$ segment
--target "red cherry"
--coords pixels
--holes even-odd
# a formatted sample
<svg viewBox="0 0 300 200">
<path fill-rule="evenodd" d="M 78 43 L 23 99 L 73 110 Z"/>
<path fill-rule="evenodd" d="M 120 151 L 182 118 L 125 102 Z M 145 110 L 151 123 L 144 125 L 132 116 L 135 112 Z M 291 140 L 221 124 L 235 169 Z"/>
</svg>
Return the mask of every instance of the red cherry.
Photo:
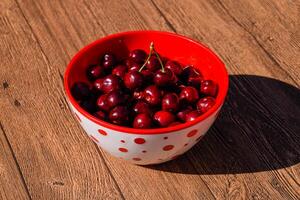
<svg viewBox="0 0 300 200">
<path fill-rule="evenodd" d="M 109 53 L 105 53 L 107 54 L 104 54 L 103 58 L 102 65 L 105 69 L 110 69 L 117 63 L 116 59 L 114 55 Z"/>
<path fill-rule="evenodd" d="M 137 63 L 141 63 L 140 64 L 144 63 L 145 60 L 147 56 L 146 52 L 140 49 L 136 49 L 132 51 L 131 51 L 129 55 L 129 58 L 133 61 Z"/>
<path fill-rule="evenodd" d="M 105 112 L 101 111 L 98 111 L 93 114 L 93 115 L 99 119 L 104 120 L 106 119 L 106 115 Z"/>
<path fill-rule="evenodd" d="M 157 71 L 160 67 L 160 63 L 157 57 L 155 56 L 151 56 L 149 60 L 147 61 L 146 66 L 147 69 L 153 72 Z"/>
<path fill-rule="evenodd" d="M 212 97 L 206 97 L 199 99 L 199 101 L 197 103 L 197 108 L 198 112 L 203 113 L 207 112 L 215 103 L 215 99 Z"/>
<path fill-rule="evenodd" d="M 147 69 L 142 70 L 141 72 L 143 75 L 145 82 L 150 83 L 153 81 L 154 73 L 151 71 Z"/>
<path fill-rule="evenodd" d="M 198 87 L 196 88 L 200 87 L 201 82 L 203 81 L 203 77 L 201 76 L 190 76 L 187 81 L 187 84 L 191 86 Z"/>
<path fill-rule="evenodd" d="M 189 112 L 186 114 L 185 121 L 188 122 L 195 120 L 196 118 L 200 116 L 199 112 L 195 110 L 190 112 Z"/>
<path fill-rule="evenodd" d="M 174 61 L 167 61 L 166 65 L 165 63 L 165 68 L 170 69 L 175 75 L 179 75 L 181 74 L 183 70 L 181 66 L 178 62 Z"/>
<path fill-rule="evenodd" d="M 135 118 L 133 122 L 133 127 L 136 128 L 142 129 L 145 128 L 150 128 L 152 125 L 152 121 L 151 117 L 147 114 L 143 113 L 139 114 L 135 117 Z"/>
<path fill-rule="evenodd" d="M 165 111 L 159 111 L 154 114 L 154 121 L 161 127 L 166 127 L 170 125 L 171 123 L 175 121 L 175 117 L 171 112 Z"/>
<path fill-rule="evenodd" d="M 78 82 L 74 83 L 71 89 L 71 93 L 74 98 L 79 101 L 82 100 L 87 99 L 89 97 L 90 93 L 89 85 L 83 82 Z"/>
<path fill-rule="evenodd" d="M 201 82 L 200 91 L 203 94 L 214 97 L 217 95 L 217 91 L 218 89 L 217 85 L 214 81 L 210 80 L 205 80 Z"/>
<path fill-rule="evenodd" d="M 104 95 L 99 96 L 96 103 L 99 109 L 107 112 L 108 110 L 109 112 L 110 106 L 108 106 L 107 101 L 107 94 L 102 94 Z"/>
<path fill-rule="evenodd" d="M 98 78 L 102 77 L 104 74 L 104 68 L 102 66 L 98 65 L 91 65 L 93 66 L 89 66 L 86 71 L 87 78 L 91 81 L 93 81 L 97 79 Z"/>
<path fill-rule="evenodd" d="M 99 79 L 101 80 L 97 79 L 94 83 L 94 85 L 98 90 L 98 88 L 105 93 L 107 93 L 111 91 L 120 89 L 121 87 L 121 81 L 119 77 L 115 75 L 109 75 L 105 77 L 104 76 L 103 80 Z"/>
<path fill-rule="evenodd" d="M 186 120 L 186 114 L 192 111 L 192 107 L 190 106 L 178 112 L 176 116 L 178 117 L 176 118 L 178 118 L 183 122 L 187 121 Z"/>
<path fill-rule="evenodd" d="M 174 81 L 174 75 L 172 71 L 168 69 L 166 69 L 163 71 L 161 70 L 163 69 L 156 71 L 155 75 L 154 76 L 153 80 L 155 84 L 155 85 L 160 86 L 167 86 L 173 83 Z"/>
<path fill-rule="evenodd" d="M 150 110 L 150 105 L 147 103 L 143 101 L 139 101 L 133 106 L 133 110 L 136 114 L 145 113 L 151 115 L 152 113 L 151 108 Z"/>
<path fill-rule="evenodd" d="M 178 110 L 179 106 L 179 100 L 178 96 L 174 93 L 168 93 L 165 95 L 164 96 L 162 100 L 162 109 L 168 111 L 174 112 Z"/>
<path fill-rule="evenodd" d="M 133 97 L 134 99 L 139 100 L 143 99 L 144 97 L 144 91 L 140 91 L 136 90 L 135 92 L 134 90 Z"/>
<path fill-rule="evenodd" d="M 129 119 L 130 112 L 129 111 L 127 107 L 123 106 L 117 106 L 111 110 L 109 114 L 109 118 L 110 122 L 111 122 L 118 125 L 126 125 L 128 123 Z"/>
<path fill-rule="evenodd" d="M 127 66 L 123 65 L 119 65 L 117 66 L 112 70 L 112 74 L 122 78 L 125 74 L 127 71 Z"/>
<path fill-rule="evenodd" d="M 126 100 L 125 97 L 124 93 L 120 90 L 116 90 L 112 91 L 107 94 L 106 101 L 107 105 L 111 108 L 121 104 L 124 104 Z"/>
<path fill-rule="evenodd" d="M 202 76 L 193 66 L 186 66 L 183 70 L 180 77 L 181 77 L 181 80 L 186 83 L 188 81 L 189 77 L 193 77 Z"/>
<path fill-rule="evenodd" d="M 182 101 L 183 100 L 187 101 L 188 103 L 192 103 L 196 102 L 199 98 L 199 95 L 197 89 L 191 86 L 188 86 L 183 88 L 182 87 L 179 97 Z"/>
<path fill-rule="evenodd" d="M 124 76 L 124 83 L 127 88 L 132 90 L 135 89 L 140 88 L 143 84 L 143 76 L 140 72 L 136 71 L 129 71 L 131 72 L 127 72 Z"/>
<path fill-rule="evenodd" d="M 144 99 L 145 101 L 151 105 L 158 105 L 161 101 L 161 92 L 155 85 L 152 85 L 148 86 L 144 91 L 144 95 L 143 93 Z"/>
</svg>

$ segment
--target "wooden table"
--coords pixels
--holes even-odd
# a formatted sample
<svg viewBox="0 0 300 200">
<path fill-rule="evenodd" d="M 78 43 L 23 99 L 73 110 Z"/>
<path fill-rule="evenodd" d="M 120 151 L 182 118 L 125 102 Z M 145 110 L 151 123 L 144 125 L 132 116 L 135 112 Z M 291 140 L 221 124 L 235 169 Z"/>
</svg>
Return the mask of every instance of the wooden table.
<svg viewBox="0 0 300 200">
<path fill-rule="evenodd" d="M 161 0 L 142 1 L 92 0 L 88 1 L 54 0 L 0 0 L 0 7 L 0 110 L 0 199 L 170 199 L 300 199 L 300 89 L 300 29 L 299 0 L 254 0 L 250 1 L 206 0 L 165 1 Z M 66 66 L 72 57 L 79 49 L 97 39 L 112 33 L 137 29 L 154 29 L 174 32 L 188 36 L 204 43 L 216 52 L 227 65 L 230 76 L 230 87 L 228 97 L 220 116 L 203 140 L 190 151 L 176 160 L 161 165 L 149 167 L 134 166 L 112 157 L 96 147 L 76 121 L 69 110 L 65 99 L 62 79 Z"/>
</svg>

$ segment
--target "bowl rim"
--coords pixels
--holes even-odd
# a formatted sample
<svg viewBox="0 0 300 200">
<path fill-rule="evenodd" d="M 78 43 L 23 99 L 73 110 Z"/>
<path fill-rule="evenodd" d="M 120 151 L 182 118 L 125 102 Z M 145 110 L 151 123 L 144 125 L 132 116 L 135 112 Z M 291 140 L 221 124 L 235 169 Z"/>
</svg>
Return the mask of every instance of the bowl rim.
<svg viewBox="0 0 300 200">
<path fill-rule="evenodd" d="M 121 32 L 109 35 L 96 40 L 82 48 L 75 54 L 67 66 L 64 75 L 64 87 L 66 95 L 69 101 L 76 110 L 85 117 L 90 120 L 97 124 L 106 128 L 125 133 L 134 134 L 161 134 L 178 131 L 184 129 L 188 128 L 206 119 L 212 115 L 217 110 L 223 105 L 228 90 L 229 80 L 228 73 L 224 63 L 220 59 L 214 52 L 204 45 L 197 41 L 188 37 L 171 32 L 164 31 L 150 30 L 138 30 L 136 31 L 131 31 Z M 111 123 L 101 120 L 92 115 L 79 106 L 76 100 L 72 97 L 68 82 L 70 72 L 72 67 L 79 57 L 83 55 L 86 51 L 104 41 L 130 34 L 135 34 L 137 33 L 141 34 L 144 33 L 152 34 L 151 33 L 159 34 L 163 34 L 183 39 L 196 44 L 203 48 L 216 59 L 220 62 L 222 72 L 220 72 L 226 76 L 222 76 L 224 82 L 223 89 L 218 91 L 219 93 L 216 99 L 215 105 L 205 113 L 201 115 L 193 121 L 185 123 L 170 127 L 159 128 L 147 129 L 138 129 L 121 126 L 115 125 Z"/>
</svg>

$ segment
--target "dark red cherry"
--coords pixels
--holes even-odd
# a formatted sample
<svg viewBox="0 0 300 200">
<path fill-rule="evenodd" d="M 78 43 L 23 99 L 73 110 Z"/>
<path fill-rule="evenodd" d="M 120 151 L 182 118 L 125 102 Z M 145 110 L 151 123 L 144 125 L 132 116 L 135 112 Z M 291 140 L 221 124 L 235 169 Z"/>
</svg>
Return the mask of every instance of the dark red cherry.
<svg viewBox="0 0 300 200">
<path fill-rule="evenodd" d="M 203 82 L 203 77 L 201 76 L 190 76 L 187 80 L 187 84 L 191 86 L 193 86 L 197 88 L 199 88 L 201 84 L 202 80 Z"/>
<path fill-rule="evenodd" d="M 193 66 L 186 66 L 183 70 L 180 76 L 182 81 L 186 83 L 187 83 L 187 80 L 188 82 L 189 77 L 193 77 L 202 76 Z"/>
<path fill-rule="evenodd" d="M 89 85 L 83 82 L 77 82 L 75 83 L 74 83 L 71 89 L 71 93 L 74 98 L 79 101 L 86 99 L 89 97 L 90 93 Z"/>
<path fill-rule="evenodd" d="M 217 91 L 218 89 L 217 85 L 214 81 L 210 80 L 205 80 L 201 82 L 200 91 L 203 94 L 214 97 L 217 95 Z"/>
<path fill-rule="evenodd" d="M 121 87 L 121 80 L 118 76 L 114 75 L 109 75 L 105 77 L 104 78 L 101 86 L 101 84 L 100 85 L 100 89 L 105 93 L 107 93 L 111 91 L 120 89 Z M 99 82 L 101 83 L 101 81 Z"/>
<path fill-rule="evenodd" d="M 104 120 L 105 120 L 107 116 L 106 116 L 105 112 L 104 112 L 100 110 L 100 111 L 95 112 L 93 115 L 99 119 Z"/>
<path fill-rule="evenodd" d="M 140 49 L 136 49 L 132 51 L 131 51 L 129 55 L 129 58 L 133 61 L 137 63 L 141 63 L 140 64 L 144 63 L 145 60 L 147 56 L 146 52 Z"/>
<path fill-rule="evenodd" d="M 170 126 L 175 126 L 183 123 L 176 121 L 175 121 L 173 122 L 168 126 L 172 127 Z"/>
<path fill-rule="evenodd" d="M 96 100 L 95 98 L 89 98 L 80 102 L 80 106 L 86 111 L 90 113 L 93 113 L 97 111 Z"/>
<path fill-rule="evenodd" d="M 137 100 L 142 100 L 144 97 L 144 91 L 139 91 L 137 90 L 133 92 L 133 98 Z"/>
<path fill-rule="evenodd" d="M 188 122 L 195 120 L 196 118 L 200 116 L 199 112 L 195 110 L 190 112 L 189 112 L 186 114 L 185 121 Z"/>
<path fill-rule="evenodd" d="M 211 107 L 213 107 L 214 104 L 215 106 L 215 99 L 212 97 L 206 97 L 199 99 L 199 100 L 196 105 L 197 107 L 198 112 L 203 114 L 204 113 L 208 111 Z"/>
<path fill-rule="evenodd" d="M 133 124 L 133 128 L 137 128 L 141 129 L 150 128 L 152 125 L 152 117 L 151 119 L 150 115 L 143 113 L 139 114 L 134 118 Z"/>
<path fill-rule="evenodd" d="M 121 104 L 123 104 L 127 101 L 126 100 L 124 93 L 120 90 L 116 90 L 112 91 L 108 93 L 106 98 L 106 102 L 108 106 L 109 107 L 111 108 Z"/>
<path fill-rule="evenodd" d="M 143 101 L 139 101 L 133 106 L 133 110 L 136 114 L 145 113 L 151 115 L 152 115 L 152 112 L 150 108 L 149 104 Z"/>
<path fill-rule="evenodd" d="M 93 81 L 103 76 L 104 74 L 104 68 L 102 66 L 98 65 L 91 65 L 93 66 L 89 66 L 86 71 L 87 78 L 91 81 Z"/>
<path fill-rule="evenodd" d="M 161 103 L 161 92 L 155 85 L 151 85 L 147 87 L 144 91 L 143 96 L 145 101 L 151 105 L 157 105 Z"/>
<path fill-rule="evenodd" d="M 164 71 L 161 69 L 157 71 L 156 70 L 153 80 L 155 84 L 155 85 L 160 86 L 167 86 L 173 83 L 174 81 L 174 75 L 172 71 L 168 69 L 165 69 Z"/>
<path fill-rule="evenodd" d="M 158 71 L 156 70 L 160 69 L 160 63 L 157 57 L 155 56 L 151 56 L 149 60 L 147 61 L 146 66 L 147 69 L 153 72 Z"/>
<path fill-rule="evenodd" d="M 97 92 L 102 91 L 103 83 L 104 79 L 102 78 L 98 78 L 100 79 L 96 79 L 93 84 L 93 90 L 95 90 Z"/>
<path fill-rule="evenodd" d="M 186 114 L 192 111 L 194 109 L 190 106 L 178 112 L 177 115 L 176 115 L 178 119 L 179 119 L 183 122 L 187 121 L 186 120 Z"/>
<path fill-rule="evenodd" d="M 179 75 L 181 74 L 183 70 L 182 67 L 178 62 L 174 61 L 167 61 L 166 65 L 165 63 L 165 68 L 170 69 L 175 75 Z"/>
<path fill-rule="evenodd" d="M 120 77 L 121 78 L 124 76 L 127 71 L 127 66 L 123 65 L 119 65 L 117 66 L 112 70 L 112 74 Z"/>
<path fill-rule="evenodd" d="M 180 100 L 184 100 L 189 103 L 193 103 L 197 101 L 199 99 L 199 95 L 197 89 L 191 86 L 187 86 L 187 87 L 182 88 L 179 96 Z"/>
<path fill-rule="evenodd" d="M 147 69 L 144 69 L 141 71 L 142 75 L 143 73 L 144 81 L 149 84 L 150 83 L 153 81 L 154 73 L 151 71 Z"/>
<path fill-rule="evenodd" d="M 159 111 L 155 113 L 153 119 L 154 117 L 154 121 L 161 127 L 166 127 L 170 125 L 171 123 L 175 121 L 175 117 L 171 112 L 165 111 Z"/>
<path fill-rule="evenodd" d="M 139 88 L 143 85 L 143 76 L 140 72 L 136 71 L 131 71 L 127 72 L 124 76 L 124 83 L 127 88 L 133 90 Z"/>
<path fill-rule="evenodd" d="M 162 110 L 164 110 L 174 112 L 178 110 L 179 106 L 179 99 L 177 95 L 175 94 L 177 93 L 168 93 L 164 95 L 162 101 Z"/>
<path fill-rule="evenodd" d="M 107 94 L 102 94 L 104 95 L 99 96 L 96 103 L 98 108 L 103 111 L 107 111 L 105 112 L 109 111 L 110 107 L 107 103 Z"/>
<path fill-rule="evenodd" d="M 105 53 L 107 54 L 104 54 L 102 61 L 102 66 L 106 69 L 111 69 L 115 64 L 116 66 L 117 61 L 114 55 L 109 53 Z"/>
<path fill-rule="evenodd" d="M 116 106 L 111 110 L 109 114 L 109 118 L 110 122 L 111 122 L 118 125 L 127 125 L 127 124 L 129 120 L 130 113 L 127 107 L 125 106 Z"/>
</svg>

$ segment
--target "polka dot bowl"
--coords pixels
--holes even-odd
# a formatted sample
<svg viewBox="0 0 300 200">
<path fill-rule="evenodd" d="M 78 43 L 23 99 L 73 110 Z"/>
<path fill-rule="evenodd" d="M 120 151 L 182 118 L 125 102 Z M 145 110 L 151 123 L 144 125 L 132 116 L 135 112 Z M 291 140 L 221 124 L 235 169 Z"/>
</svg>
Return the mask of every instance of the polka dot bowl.
<svg viewBox="0 0 300 200">
<path fill-rule="evenodd" d="M 228 90 L 228 75 L 225 66 L 213 52 L 201 44 L 189 38 L 172 33 L 156 31 L 131 31 L 111 35 L 100 39 L 90 44 L 82 49 L 76 54 L 67 67 L 64 78 L 64 85 L 67 98 L 69 105 L 75 116 L 89 137 L 99 146 L 107 152 L 116 157 L 124 159 L 132 163 L 140 165 L 155 164 L 162 163 L 171 160 L 187 151 L 191 148 L 203 137 L 215 120 L 222 106 Z M 185 64 L 190 64 L 199 69 L 205 78 L 213 80 L 217 83 L 219 87 L 215 105 L 210 110 L 191 122 L 186 123 L 171 127 L 151 129 L 137 129 L 118 126 L 98 119 L 83 110 L 71 95 L 70 88 L 73 83 L 77 81 L 86 81 L 85 70 L 89 64 L 97 62 L 101 55 L 108 51 L 112 52 L 118 57 L 124 57 L 130 51 L 137 48 L 148 50 L 150 42 L 154 41 L 157 51 L 162 55 Z"/>
</svg>

